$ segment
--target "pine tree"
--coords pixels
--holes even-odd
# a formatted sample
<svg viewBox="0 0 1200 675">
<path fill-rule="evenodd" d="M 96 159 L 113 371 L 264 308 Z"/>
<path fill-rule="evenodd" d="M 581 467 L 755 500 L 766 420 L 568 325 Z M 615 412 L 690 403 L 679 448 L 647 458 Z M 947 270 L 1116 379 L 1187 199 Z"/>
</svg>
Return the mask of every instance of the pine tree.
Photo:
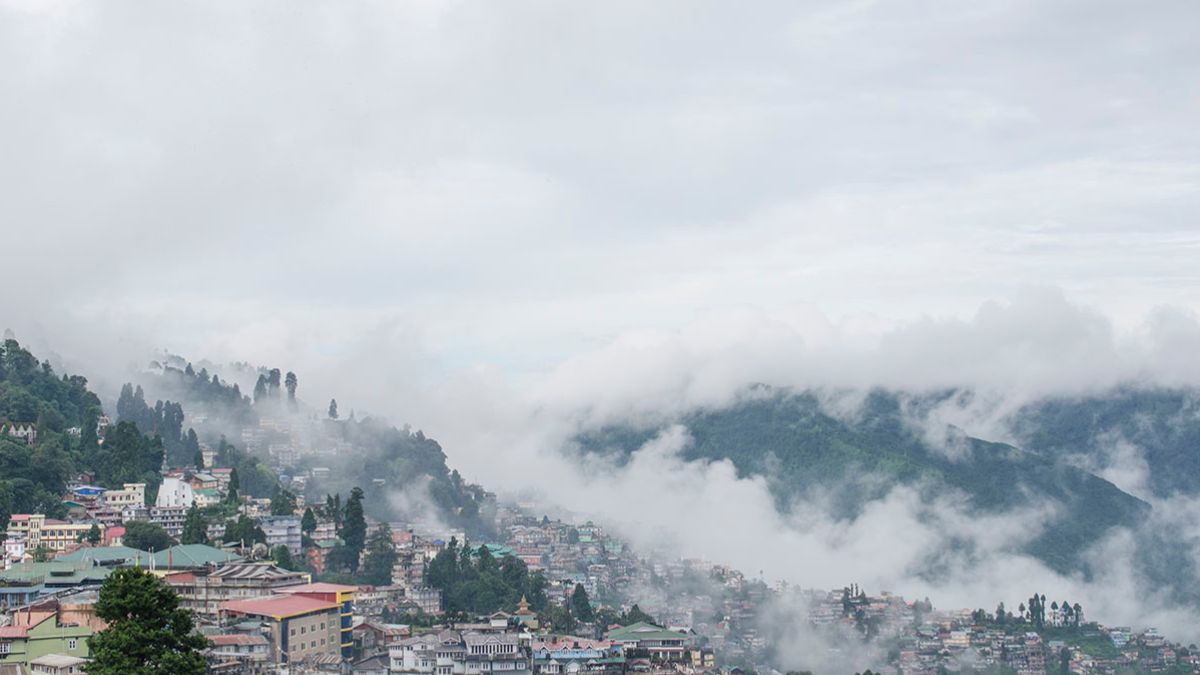
<svg viewBox="0 0 1200 675">
<path fill-rule="evenodd" d="M 306 507 L 305 511 L 302 518 L 301 525 L 302 532 L 307 535 L 311 535 L 315 530 L 318 524 L 314 513 L 311 507 Z"/>
<path fill-rule="evenodd" d="M 345 546 L 354 556 L 351 565 L 351 572 L 357 571 L 359 557 L 365 547 L 366 525 L 362 502 L 363 498 L 363 491 L 358 487 L 354 487 L 346 504 L 343 523 L 339 534 Z"/>
<path fill-rule="evenodd" d="M 207 529 L 207 523 L 194 503 L 189 510 L 185 519 L 180 537 L 181 544 L 208 544 Z"/>
<path fill-rule="evenodd" d="M 237 469 L 233 467 L 230 472 L 230 475 L 226 500 L 229 504 L 236 504 L 240 501 L 238 492 L 240 487 Z"/>
<path fill-rule="evenodd" d="M 392 570 L 396 562 L 397 554 L 392 540 L 390 527 L 385 523 L 380 525 L 372 535 L 366 546 L 366 553 L 358 579 L 360 583 L 377 586 L 383 586 L 392 584 Z"/>
<path fill-rule="evenodd" d="M 202 651 L 208 646 L 207 640 L 195 631 L 192 614 L 179 607 L 179 598 L 173 590 L 150 572 L 135 567 L 114 570 L 102 584 L 95 607 L 96 615 L 108 623 L 107 627 L 89 639 L 91 662 L 86 666 L 89 675 L 150 675 L 156 673 L 170 673 L 174 675 L 204 675 L 207 667 Z"/>
<path fill-rule="evenodd" d="M 333 420 L 338 420 L 338 407 L 336 399 L 331 399 L 328 410 L 328 417 Z"/>
<path fill-rule="evenodd" d="M 586 590 L 581 583 L 577 583 L 571 595 L 571 608 L 574 615 L 579 621 L 585 622 L 591 622 L 594 618 L 594 613 L 589 600 Z"/>
</svg>

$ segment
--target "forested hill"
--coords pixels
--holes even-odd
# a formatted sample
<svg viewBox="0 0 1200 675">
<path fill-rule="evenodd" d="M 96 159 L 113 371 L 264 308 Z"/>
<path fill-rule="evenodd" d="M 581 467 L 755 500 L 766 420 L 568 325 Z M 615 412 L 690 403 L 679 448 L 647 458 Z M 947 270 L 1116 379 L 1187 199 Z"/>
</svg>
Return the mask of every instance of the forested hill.
<svg viewBox="0 0 1200 675">
<path fill-rule="evenodd" d="M 1060 571 L 1084 569 L 1079 553 L 1113 526 L 1135 526 L 1148 514 L 1149 506 L 1097 476 L 1048 456 L 959 434 L 951 448 L 933 447 L 907 417 L 902 395 L 881 391 L 871 392 L 854 415 L 831 415 L 813 393 L 760 388 L 731 407 L 717 410 L 697 410 L 676 420 L 688 429 L 692 440 L 681 453 L 688 460 L 731 460 L 741 475 L 767 475 L 779 508 L 786 512 L 795 499 L 820 491 L 832 494 L 837 517 L 853 517 L 867 502 L 882 497 L 896 485 L 911 485 L 929 498 L 957 490 L 966 496 L 971 509 L 993 513 L 1045 502 L 1061 506 L 1056 519 L 1039 536 L 1027 542 L 1025 550 Z M 607 428 L 582 435 L 578 440 L 584 451 L 628 455 L 662 429 Z"/>
<path fill-rule="evenodd" d="M 1009 426 L 1021 443 L 1056 457 L 1087 456 L 1101 465 L 1115 454 L 1124 453 L 1135 462 L 1144 462 L 1148 472 L 1146 488 L 1155 496 L 1166 497 L 1179 493 L 1190 495 L 1200 494 L 1200 390 L 1193 388 L 1168 388 L 1127 385 L 1110 390 L 1081 396 L 1045 398 L 1026 405 L 1010 417 Z"/>
<path fill-rule="evenodd" d="M 47 361 L 41 363 L 15 340 L 9 338 L 0 349 L 0 425 L 32 423 L 36 429 L 36 440 L 31 444 L 4 434 L 0 435 L 0 530 L 6 525 L 12 513 L 42 512 L 52 516 L 61 516 L 65 509 L 61 499 L 67 484 L 81 472 L 90 472 L 101 485 L 118 488 L 124 482 L 147 482 L 150 495 L 156 492 L 163 455 L 162 441 L 143 435 L 133 423 L 125 423 L 109 428 L 104 444 L 98 443 L 97 422 L 101 413 L 100 400 L 87 386 L 87 380 L 81 376 L 56 374 Z"/>
<path fill-rule="evenodd" d="M 301 377 L 295 372 L 274 367 L 240 364 L 197 368 L 181 356 L 174 355 L 155 362 L 139 376 L 138 383 L 125 385 L 117 405 L 121 419 L 135 420 L 162 436 L 169 464 L 189 463 L 197 440 L 215 447 L 223 438 L 242 439 L 244 431 L 251 440 L 244 445 L 254 451 L 237 453 L 243 462 L 272 462 L 280 474 L 306 477 L 306 498 L 322 502 L 326 494 L 348 494 L 353 486 L 364 489 L 367 514 L 380 520 L 423 518 L 462 528 L 473 537 L 491 532 L 492 497 L 481 486 L 469 484 L 447 466 L 447 458 L 438 442 L 419 431 L 395 427 L 374 417 L 338 419 L 336 403 L 309 406 L 302 398 Z M 243 395 L 237 383 L 219 378 L 217 371 L 257 376 L 252 397 Z M 295 448 L 296 459 L 283 464 L 266 456 L 270 446 Z M 244 485 L 249 474 L 257 476 L 269 470 L 261 464 L 254 467 L 237 466 Z M 145 391 L 173 398 L 148 404 Z"/>
</svg>

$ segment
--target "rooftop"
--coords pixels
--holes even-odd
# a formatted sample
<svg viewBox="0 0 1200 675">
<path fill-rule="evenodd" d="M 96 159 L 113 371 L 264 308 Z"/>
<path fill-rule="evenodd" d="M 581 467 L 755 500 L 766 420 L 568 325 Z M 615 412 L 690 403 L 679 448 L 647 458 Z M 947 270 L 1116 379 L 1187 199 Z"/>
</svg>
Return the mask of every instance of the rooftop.
<svg viewBox="0 0 1200 675">
<path fill-rule="evenodd" d="M 356 592 L 358 587 L 329 583 L 319 582 L 313 583 L 305 584 L 278 589 L 279 593 L 293 594 L 320 593 Z"/>
<path fill-rule="evenodd" d="M 243 600 L 227 601 L 221 605 L 221 610 L 236 613 L 271 617 L 275 619 L 280 619 L 332 609 L 338 609 L 338 604 L 299 595 L 276 595 L 264 598 L 256 598 Z"/>
</svg>

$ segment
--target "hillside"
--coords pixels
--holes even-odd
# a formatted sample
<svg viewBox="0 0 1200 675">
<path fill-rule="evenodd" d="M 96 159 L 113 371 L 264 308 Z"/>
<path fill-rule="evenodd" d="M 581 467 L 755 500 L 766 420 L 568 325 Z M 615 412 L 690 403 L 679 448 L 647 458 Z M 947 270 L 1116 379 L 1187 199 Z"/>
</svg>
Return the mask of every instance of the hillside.
<svg viewBox="0 0 1200 675">
<path fill-rule="evenodd" d="M 1082 455 L 1101 460 L 1108 457 L 1116 446 L 1123 444 L 1145 462 L 1148 473 L 1146 486 L 1156 497 L 1167 497 L 1176 493 L 1191 495 L 1200 494 L 1200 391 L 1193 389 L 1125 386 L 1084 396 L 1047 398 L 1025 405 L 1008 420 L 1012 431 L 1022 444 L 1054 457 L 1066 458 L 1075 455 Z"/>
<path fill-rule="evenodd" d="M 928 497 L 955 491 L 965 495 L 969 508 L 992 514 L 1044 501 L 1060 506 L 1058 516 L 1041 535 L 1027 542 L 1024 550 L 1060 571 L 1088 571 L 1078 553 L 1113 526 L 1134 526 L 1143 520 L 1150 507 L 1099 477 L 1050 457 L 949 431 L 954 440 L 952 451 L 932 446 L 904 416 L 905 397 L 884 391 L 871 392 L 854 416 L 831 415 L 814 394 L 761 388 L 725 410 L 697 410 L 676 420 L 688 429 L 693 441 L 682 451 L 688 460 L 731 460 L 741 475 L 765 475 L 780 509 L 786 512 L 795 499 L 814 494 L 817 488 L 832 492 L 835 517 L 852 518 L 867 502 L 881 497 L 896 484 L 912 485 Z M 615 452 L 626 457 L 661 429 L 608 428 L 580 436 L 580 445 L 587 452 Z"/>
<path fill-rule="evenodd" d="M 108 487 L 120 487 L 123 482 L 147 482 L 147 493 L 153 498 L 160 480 L 158 471 L 164 457 L 161 439 L 145 436 L 133 423 L 122 423 L 109 428 L 102 445 L 98 440 L 97 421 L 101 413 L 100 400 L 88 387 L 86 378 L 76 375 L 56 375 L 48 362 L 40 362 L 14 339 L 7 339 L 0 350 L 0 427 L 16 424 L 33 424 L 37 436 L 32 443 L 0 434 L 0 530 L 6 525 L 11 513 L 40 512 L 59 517 L 65 511 L 62 495 L 68 483 L 83 471 L 92 474 L 98 484 Z"/>
</svg>

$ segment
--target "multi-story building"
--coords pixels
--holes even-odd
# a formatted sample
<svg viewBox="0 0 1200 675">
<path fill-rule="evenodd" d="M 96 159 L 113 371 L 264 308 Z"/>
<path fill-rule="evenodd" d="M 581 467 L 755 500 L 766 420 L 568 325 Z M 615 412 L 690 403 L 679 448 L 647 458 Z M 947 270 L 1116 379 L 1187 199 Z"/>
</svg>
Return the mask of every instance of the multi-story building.
<svg viewBox="0 0 1200 675">
<path fill-rule="evenodd" d="M 161 525 L 170 536 L 177 538 L 181 535 L 184 523 L 189 509 L 184 506 L 154 506 L 149 509 L 149 521 Z"/>
<path fill-rule="evenodd" d="M 262 635 L 243 633 L 232 633 L 207 636 L 211 646 L 206 653 L 211 672 L 264 673 L 269 672 L 269 665 L 271 658 L 271 645 L 268 639 Z"/>
<path fill-rule="evenodd" d="M 251 619 L 261 620 L 266 627 L 266 635 L 270 643 L 270 660 L 272 664 L 284 665 L 288 664 L 297 665 L 330 657 L 341 658 L 340 629 L 340 606 L 336 603 L 302 595 L 274 595 L 268 597 L 229 601 L 221 605 L 220 613 L 225 623 L 235 623 Z"/>
<path fill-rule="evenodd" d="M 353 641 L 352 629 L 353 627 L 354 603 L 357 587 L 327 583 L 314 583 L 298 586 L 292 586 L 279 589 L 280 594 L 298 595 L 329 602 L 335 602 L 339 608 L 339 621 L 341 656 L 348 661 L 352 657 Z"/>
<path fill-rule="evenodd" d="M 139 506 L 145 504 L 145 483 L 125 483 L 122 489 L 118 490 L 107 490 L 103 492 L 102 497 L 108 506 L 115 511 L 119 511 L 131 506 Z"/>
<path fill-rule="evenodd" d="M 181 507 L 188 508 L 192 506 L 194 499 L 194 492 L 191 484 L 179 476 L 167 476 L 163 480 L 158 492 L 155 505 L 159 507 Z"/>
<path fill-rule="evenodd" d="M 11 624 L 0 628 L 0 665 L 19 664 L 30 670 L 34 661 L 52 654 L 83 658 L 88 656 L 88 638 L 103 626 L 94 622 L 66 615 L 62 611 L 64 606 L 55 601 L 49 601 L 49 604 L 30 607 L 14 613 Z"/>
<path fill-rule="evenodd" d="M 267 563 L 236 562 L 223 565 L 212 571 L 199 570 L 167 575 L 164 579 L 179 595 L 182 607 L 193 612 L 202 619 L 217 619 L 221 605 L 228 601 L 270 596 L 283 587 L 306 584 L 311 580 L 307 573 L 288 571 Z"/>
<path fill-rule="evenodd" d="M 28 550 L 44 547 L 52 551 L 63 551 L 77 543 L 87 535 L 95 525 L 103 535 L 103 525 L 91 522 L 69 522 L 48 518 L 43 514 L 15 514 L 10 517 L 7 533 L 8 537 L 22 537 Z"/>
<path fill-rule="evenodd" d="M 194 502 L 197 507 L 202 508 L 219 504 L 222 500 L 222 494 L 215 488 L 202 488 L 194 490 Z"/>
<path fill-rule="evenodd" d="M 302 542 L 301 519 L 296 516 L 266 516 L 259 519 L 258 523 L 266 536 L 266 544 L 271 550 L 278 546 L 283 546 L 287 547 L 292 556 L 300 556 L 302 551 Z"/>
<path fill-rule="evenodd" d="M 445 630 L 399 641 L 389 647 L 390 673 L 424 675 L 467 675 L 500 672 L 522 675 L 531 672 L 531 658 L 529 649 L 515 632 L 487 633 L 468 631 Z"/>
</svg>

